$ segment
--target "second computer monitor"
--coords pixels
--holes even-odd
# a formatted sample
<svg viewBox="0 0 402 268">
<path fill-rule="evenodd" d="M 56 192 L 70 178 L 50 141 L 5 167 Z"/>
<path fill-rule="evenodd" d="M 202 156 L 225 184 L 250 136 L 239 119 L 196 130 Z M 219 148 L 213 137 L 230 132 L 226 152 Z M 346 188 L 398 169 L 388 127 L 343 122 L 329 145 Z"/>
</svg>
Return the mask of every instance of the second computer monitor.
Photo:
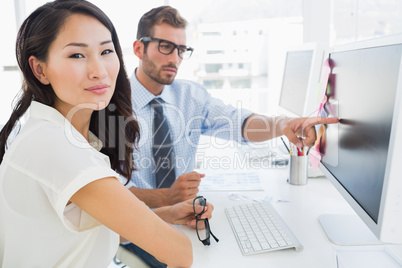
<svg viewBox="0 0 402 268">
<path fill-rule="evenodd" d="M 317 44 L 306 44 L 301 47 L 286 51 L 285 63 L 282 80 L 281 90 L 279 100 L 278 112 L 287 116 L 307 116 L 312 112 L 309 108 L 311 101 L 312 93 L 316 90 L 319 80 L 320 71 L 324 53 L 324 50 Z"/>
</svg>

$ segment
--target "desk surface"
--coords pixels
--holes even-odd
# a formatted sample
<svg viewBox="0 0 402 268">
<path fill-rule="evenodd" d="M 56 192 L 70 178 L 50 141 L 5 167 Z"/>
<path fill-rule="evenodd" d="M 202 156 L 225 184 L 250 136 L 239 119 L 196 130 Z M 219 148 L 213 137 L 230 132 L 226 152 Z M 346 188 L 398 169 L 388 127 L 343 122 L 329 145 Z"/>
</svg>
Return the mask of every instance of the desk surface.
<svg viewBox="0 0 402 268">
<path fill-rule="evenodd" d="M 206 199 L 214 205 L 213 217 L 210 222 L 212 232 L 221 240 L 217 243 L 211 237 L 211 246 L 205 246 L 198 240 L 195 229 L 185 226 L 181 228 L 192 240 L 194 256 L 193 268 L 206 267 L 210 268 L 217 267 L 269 267 L 292 268 L 297 267 L 320 268 L 337 268 L 334 246 L 327 238 L 318 221 L 318 217 L 322 214 L 355 214 L 346 202 L 327 179 L 323 178 L 310 179 L 306 185 L 300 186 L 289 185 L 286 181 L 287 175 L 286 169 L 258 170 L 265 191 L 244 191 L 236 193 L 257 199 L 262 199 L 266 197 L 272 198 L 272 204 L 285 221 L 304 247 L 304 251 L 298 252 L 292 249 L 259 254 L 250 256 L 243 256 L 239 248 L 229 223 L 224 212 L 224 208 L 246 202 L 232 200 L 228 197 L 231 192 L 200 192 Z M 392 252 L 402 259 L 402 246 L 392 246 Z M 289 202 L 278 202 L 278 200 L 287 201 Z"/>
</svg>

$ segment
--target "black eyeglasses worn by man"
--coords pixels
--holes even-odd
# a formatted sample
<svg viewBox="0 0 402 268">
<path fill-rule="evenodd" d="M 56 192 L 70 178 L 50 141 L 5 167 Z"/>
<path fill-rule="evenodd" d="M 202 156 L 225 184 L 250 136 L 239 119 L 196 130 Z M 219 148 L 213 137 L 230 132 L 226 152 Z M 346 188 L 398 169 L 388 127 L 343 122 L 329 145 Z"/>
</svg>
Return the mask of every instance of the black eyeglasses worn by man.
<svg viewBox="0 0 402 268">
<path fill-rule="evenodd" d="M 193 48 L 183 45 L 178 45 L 168 40 L 151 37 L 143 37 L 139 39 L 139 41 L 144 42 L 158 42 L 158 51 L 163 54 L 166 55 L 170 55 L 177 47 L 178 55 L 179 57 L 183 59 L 189 59 L 191 56 L 194 50 Z"/>
</svg>

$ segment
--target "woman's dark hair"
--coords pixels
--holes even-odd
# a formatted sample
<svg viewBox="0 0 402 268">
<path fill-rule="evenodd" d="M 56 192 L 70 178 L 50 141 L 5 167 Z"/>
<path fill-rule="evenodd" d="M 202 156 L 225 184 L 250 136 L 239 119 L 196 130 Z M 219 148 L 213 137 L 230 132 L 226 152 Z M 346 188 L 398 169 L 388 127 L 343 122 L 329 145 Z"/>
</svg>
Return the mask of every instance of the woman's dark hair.
<svg viewBox="0 0 402 268">
<path fill-rule="evenodd" d="M 105 26 L 111 33 L 113 44 L 120 63 L 120 68 L 117 79 L 115 91 L 107 108 L 93 112 L 90 124 L 90 129 L 103 143 L 102 152 L 109 156 L 112 168 L 129 180 L 134 169 L 133 162 L 133 149 L 139 138 L 139 124 L 133 117 L 133 112 L 131 100 L 131 88 L 124 65 L 121 49 L 116 31 L 112 23 L 105 13 L 93 4 L 84 0 L 57 0 L 45 4 L 37 9 L 23 22 L 17 35 L 16 48 L 16 55 L 19 66 L 23 74 L 22 94 L 14 107 L 12 114 L 0 133 L 0 164 L 7 148 L 7 140 L 14 127 L 27 110 L 33 100 L 52 107 L 56 96 L 51 85 L 43 85 L 34 75 L 30 67 L 28 60 L 30 56 L 34 56 L 39 60 L 45 62 L 48 56 L 49 47 L 56 38 L 58 33 L 68 17 L 74 14 L 84 14 L 95 18 Z"/>
</svg>

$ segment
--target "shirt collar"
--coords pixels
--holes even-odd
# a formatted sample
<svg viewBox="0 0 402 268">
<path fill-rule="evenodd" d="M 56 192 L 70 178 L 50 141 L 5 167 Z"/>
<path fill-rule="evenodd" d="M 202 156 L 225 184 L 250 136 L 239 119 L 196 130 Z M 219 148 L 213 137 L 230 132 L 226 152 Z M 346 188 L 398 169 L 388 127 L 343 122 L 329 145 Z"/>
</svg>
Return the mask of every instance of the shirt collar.
<svg viewBox="0 0 402 268">
<path fill-rule="evenodd" d="M 148 105 L 150 101 L 156 97 L 139 82 L 134 71 L 134 72 L 130 80 L 134 110 L 143 108 L 147 105 Z M 172 92 L 173 88 L 169 85 L 165 85 L 163 89 L 161 94 L 157 97 L 161 98 L 163 101 L 169 104 L 173 104 L 175 103 L 175 99 Z"/>
<path fill-rule="evenodd" d="M 54 123 L 60 127 L 65 129 L 65 131 L 72 130 L 73 133 L 70 133 L 75 137 L 79 137 L 80 142 L 86 141 L 85 139 L 71 124 L 61 113 L 54 108 L 36 101 L 32 101 L 30 108 L 30 116 L 34 118 L 43 120 L 48 121 Z M 89 141 L 89 145 L 96 149 L 97 151 L 101 150 L 103 146 L 102 141 L 97 138 L 93 133 L 89 131 L 88 137 Z"/>
<path fill-rule="evenodd" d="M 31 103 L 29 112 L 31 117 L 48 121 L 55 123 L 61 127 L 64 127 L 65 123 L 65 121 L 68 121 L 63 115 L 54 108 L 36 101 L 32 101 Z"/>
</svg>

